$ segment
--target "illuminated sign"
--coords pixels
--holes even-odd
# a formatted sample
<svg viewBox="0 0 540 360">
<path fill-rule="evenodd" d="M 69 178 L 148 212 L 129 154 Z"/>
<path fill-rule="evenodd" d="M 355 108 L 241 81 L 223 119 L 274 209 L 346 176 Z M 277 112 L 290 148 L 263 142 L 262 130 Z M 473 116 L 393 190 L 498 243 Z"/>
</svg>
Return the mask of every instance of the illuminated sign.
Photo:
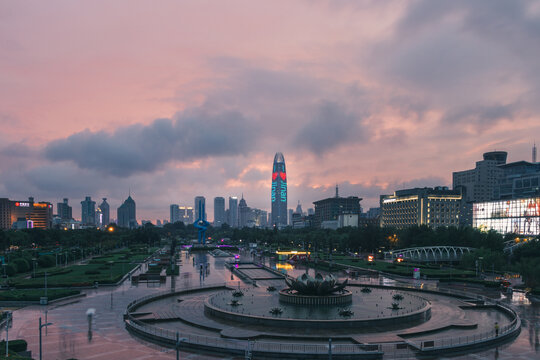
<svg viewBox="0 0 540 360">
<path fill-rule="evenodd" d="M 276 201 L 276 194 L 277 182 L 275 181 L 272 182 L 271 197 L 271 201 L 274 202 Z"/>
<path fill-rule="evenodd" d="M 280 185 L 282 185 L 281 194 L 281 202 L 286 202 L 287 200 L 287 185 L 285 182 Z"/>
<path fill-rule="evenodd" d="M 48 206 L 48 204 L 44 203 L 35 203 L 34 202 L 33 207 L 38 208 L 47 208 Z"/>
<path fill-rule="evenodd" d="M 30 207 L 30 203 L 26 202 L 17 202 L 16 201 L 15 206 L 20 207 Z"/>
<path fill-rule="evenodd" d="M 494 230 L 501 233 L 513 233 L 523 235 L 540 235 L 540 198 L 527 198 L 523 199 L 508 200 L 478 203 L 473 204 L 473 227 L 485 230 Z"/>
</svg>

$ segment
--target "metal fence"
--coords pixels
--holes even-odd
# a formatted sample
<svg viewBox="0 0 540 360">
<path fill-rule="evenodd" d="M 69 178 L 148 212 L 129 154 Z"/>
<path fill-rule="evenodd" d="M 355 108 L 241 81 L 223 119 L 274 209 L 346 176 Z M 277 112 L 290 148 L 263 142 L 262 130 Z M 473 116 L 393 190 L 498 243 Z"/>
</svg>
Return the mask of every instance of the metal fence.
<svg viewBox="0 0 540 360">
<path fill-rule="evenodd" d="M 243 353 L 248 349 L 252 352 L 282 354 L 317 354 L 321 355 L 330 353 L 328 344 L 296 343 L 282 343 L 231 339 L 192 334 L 188 333 L 182 333 L 150 325 L 133 317 L 131 313 L 139 307 L 154 300 L 171 296 L 180 295 L 193 291 L 206 290 L 215 288 L 226 287 L 226 283 L 187 288 L 176 292 L 167 291 L 149 295 L 133 301 L 128 305 L 125 317 L 126 327 L 142 335 L 172 347 L 177 346 L 177 339 L 181 338 L 180 346 L 205 348 L 217 350 L 225 350 L 229 352 Z M 411 348 L 423 352 L 466 347 L 499 340 L 511 336 L 520 330 L 521 323 L 515 311 L 497 302 L 492 305 L 499 307 L 504 311 L 513 314 L 514 319 L 510 324 L 501 327 L 497 336 L 495 329 L 478 334 L 453 338 L 445 338 L 433 340 L 407 340 L 401 343 L 367 344 L 344 344 L 336 343 L 332 344 L 331 354 L 339 355 L 361 355 L 377 357 L 388 351 L 393 351 L 397 358 L 398 353 L 410 353 Z M 447 291 L 448 295 L 470 296 L 470 294 L 459 294 L 455 291 Z M 476 299 L 487 301 L 484 296 L 475 296 Z"/>
</svg>

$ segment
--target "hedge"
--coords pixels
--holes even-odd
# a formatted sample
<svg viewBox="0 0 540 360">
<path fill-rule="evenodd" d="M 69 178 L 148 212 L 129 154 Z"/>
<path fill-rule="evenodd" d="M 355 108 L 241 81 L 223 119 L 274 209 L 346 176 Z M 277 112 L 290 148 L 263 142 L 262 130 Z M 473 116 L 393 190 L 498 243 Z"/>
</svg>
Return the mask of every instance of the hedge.
<svg viewBox="0 0 540 360">
<path fill-rule="evenodd" d="M 18 352 L 22 352 L 27 350 L 27 343 L 25 340 L 21 339 L 16 339 L 18 340 L 9 340 L 8 345 L 10 351 Z M 4 355 L 5 353 L 6 343 L 4 339 L 0 343 L 0 349 L 4 349 Z"/>
</svg>

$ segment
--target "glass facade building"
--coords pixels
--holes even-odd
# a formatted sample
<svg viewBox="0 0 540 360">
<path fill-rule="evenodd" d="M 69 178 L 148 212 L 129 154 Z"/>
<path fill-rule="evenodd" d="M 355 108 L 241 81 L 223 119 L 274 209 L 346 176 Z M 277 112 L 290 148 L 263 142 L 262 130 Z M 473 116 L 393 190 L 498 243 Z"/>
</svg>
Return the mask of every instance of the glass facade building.
<svg viewBox="0 0 540 360">
<path fill-rule="evenodd" d="M 514 233 L 518 235 L 540 235 L 540 197 L 527 198 L 486 202 L 477 203 L 473 204 L 473 226 L 485 231 L 494 230 L 500 233 Z"/>
<path fill-rule="evenodd" d="M 283 154 L 279 152 L 275 154 L 272 173 L 271 200 L 271 204 L 272 224 L 270 225 L 280 228 L 287 226 L 287 182 L 285 162 Z"/>
</svg>

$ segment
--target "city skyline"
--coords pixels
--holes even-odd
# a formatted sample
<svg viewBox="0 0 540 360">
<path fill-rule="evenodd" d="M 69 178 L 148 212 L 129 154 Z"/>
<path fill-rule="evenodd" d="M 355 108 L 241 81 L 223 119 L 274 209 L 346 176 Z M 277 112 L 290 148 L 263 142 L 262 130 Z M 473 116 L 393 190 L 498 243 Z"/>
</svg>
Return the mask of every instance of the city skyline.
<svg viewBox="0 0 540 360">
<path fill-rule="evenodd" d="M 241 7 L 244 3 L 179 3 L 166 1 L 156 5 L 126 2 L 114 8 L 98 2 L 86 3 L 83 9 L 52 1 L 45 3 L 1 2 L 0 13 L 7 14 L 2 20 L 0 69 L 0 197 L 21 200 L 31 197 L 56 204 L 68 197 L 75 217 L 81 214 L 80 202 L 90 195 L 95 200 L 107 197 L 113 215 L 132 189 L 139 219 L 168 219 L 170 203 L 192 206 L 195 195 L 205 195 L 209 220 L 213 219 L 213 198 L 244 197 L 251 207 L 270 211 L 268 176 L 273 155 L 279 151 L 287 156 L 288 201 L 311 207 L 312 202 L 332 196 L 337 182 L 343 195 L 361 196 L 364 210 L 378 205 L 379 195 L 417 186 L 452 186 L 452 172 L 471 169 L 485 151 L 508 150 L 508 162 L 531 159 L 531 148 L 540 129 L 538 118 L 540 79 L 538 70 L 540 5 L 534 2 L 476 1 L 432 2 L 278 2 Z"/>
</svg>

